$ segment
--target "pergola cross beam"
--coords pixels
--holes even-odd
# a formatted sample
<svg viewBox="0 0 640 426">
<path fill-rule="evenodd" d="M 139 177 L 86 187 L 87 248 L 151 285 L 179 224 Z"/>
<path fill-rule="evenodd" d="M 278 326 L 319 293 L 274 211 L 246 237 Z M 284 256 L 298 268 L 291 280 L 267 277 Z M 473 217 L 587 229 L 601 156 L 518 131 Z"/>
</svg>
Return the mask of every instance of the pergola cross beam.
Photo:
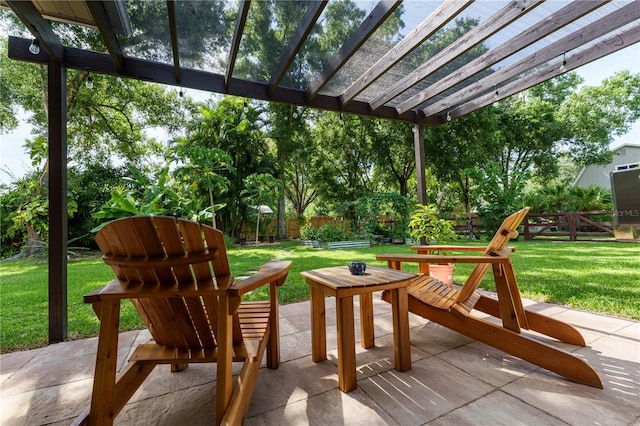
<svg viewBox="0 0 640 426">
<path fill-rule="evenodd" d="M 375 110 L 389 101 L 395 98 L 439 69 L 463 55 L 468 51 L 500 30 L 541 4 L 542 0 L 515 0 L 469 31 L 446 48 L 430 58 L 426 62 L 404 77 L 371 102 L 371 108 Z"/>
<path fill-rule="evenodd" d="M 397 109 L 400 114 L 425 102 L 461 82 L 487 69 L 500 61 L 540 40 L 546 36 L 583 16 L 587 13 L 603 5 L 602 1 L 578 1 L 570 4 L 543 20 L 538 25 L 529 28 L 497 47 L 490 50 L 467 64 L 453 73 L 439 80 L 438 84 L 429 87 L 398 105 Z"/>
<path fill-rule="evenodd" d="M 498 89 L 502 91 L 501 84 L 555 58 L 559 57 L 565 53 L 588 43 L 610 32 L 634 21 L 640 19 L 640 1 L 631 3 L 572 33 L 536 52 L 510 65 L 503 68 L 451 95 L 426 107 L 422 110 L 426 117 L 436 115 L 453 108 L 490 90 L 494 92 Z M 521 91 L 527 89 L 526 85 L 519 85 Z M 456 118 L 456 114 L 452 112 L 449 117 Z"/>
<path fill-rule="evenodd" d="M 403 59 L 422 44 L 426 40 L 432 36 L 454 18 L 463 10 L 472 3 L 472 0 L 452 0 L 442 4 L 420 24 L 402 40 L 390 50 L 345 90 L 341 95 L 341 101 L 343 105 L 349 102 L 368 87 L 392 67 Z"/>
<path fill-rule="evenodd" d="M 328 63 L 309 86 L 306 93 L 309 99 L 313 99 L 316 95 L 340 69 L 384 22 L 389 15 L 401 4 L 401 0 L 381 0 L 361 25 L 343 46 L 340 50 Z"/>
<path fill-rule="evenodd" d="M 566 56 L 562 62 L 558 61 L 524 77 L 516 82 L 510 83 L 501 87 L 497 96 L 493 93 L 486 94 L 456 108 L 449 112 L 450 116 L 454 118 L 462 116 L 483 107 L 521 92 L 523 86 L 527 89 L 584 65 L 613 53 L 636 43 L 640 42 L 640 22 L 627 30 L 599 42 L 590 47 L 570 56 Z"/>
<path fill-rule="evenodd" d="M 21 20 L 27 28 L 39 42 L 39 46 L 45 51 L 50 59 L 57 62 L 61 62 L 63 55 L 63 46 L 60 40 L 52 30 L 50 25 L 40 14 L 34 5 L 30 2 L 11 0 L 6 0 L 6 3 Z"/>
</svg>

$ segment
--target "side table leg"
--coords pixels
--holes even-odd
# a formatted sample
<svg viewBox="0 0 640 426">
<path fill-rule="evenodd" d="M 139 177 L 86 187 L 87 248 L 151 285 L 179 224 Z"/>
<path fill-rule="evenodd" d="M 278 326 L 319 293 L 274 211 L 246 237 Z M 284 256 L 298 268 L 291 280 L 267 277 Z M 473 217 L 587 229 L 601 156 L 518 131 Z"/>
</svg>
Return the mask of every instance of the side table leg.
<svg viewBox="0 0 640 426">
<path fill-rule="evenodd" d="M 318 362 L 327 359 L 326 348 L 326 326 L 325 307 L 324 292 L 314 286 L 310 286 L 310 298 L 311 320 L 312 348 L 312 362 Z"/>
<path fill-rule="evenodd" d="M 390 290 L 392 306 L 394 337 L 394 353 L 395 369 L 398 371 L 406 371 L 411 369 L 411 358 L 408 313 L 408 296 L 406 287 L 403 287 Z"/>
<path fill-rule="evenodd" d="M 361 343 L 362 348 L 369 348 L 375 345 L 373 313 L 373 300 L 372 293 L 359 294 L 360 313 Z"/>
<path fill-rule="evenodd" d="M 337 339 L 338 348 L 338 365 L 339 387 L 342 392 L 349 392 L 357 388 L 356 381 L 355 342 L 353 295 L 348 297 L 336 298 Z"/>
</svg>

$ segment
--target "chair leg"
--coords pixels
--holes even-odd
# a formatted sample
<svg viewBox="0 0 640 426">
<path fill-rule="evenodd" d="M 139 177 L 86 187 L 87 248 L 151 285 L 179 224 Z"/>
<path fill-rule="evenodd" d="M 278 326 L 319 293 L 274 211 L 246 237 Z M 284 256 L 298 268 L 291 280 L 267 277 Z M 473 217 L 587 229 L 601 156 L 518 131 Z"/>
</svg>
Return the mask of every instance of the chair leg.
<svg viewBox="0 0 640 426">
<path fill-rule="evenodd" d="M 100 327 L 93 387 L 90 410 L 88 421 L 88 425 L 110 425 L 114 422 L 115 412 L 116 368 L 117 360 L 120 304 L 119 300 L 94 303 L 94 310 L 100 313 Z"/>
<path fill-rule="evenodd" d="M 578 330 L 569 324 L 550 317 L 533 312 L 525 310 L 528 325 L 528 329 L 532 330 L 557 339 L 563 342 L 582 347 L 586 346 L 584 339 Z M 473 308 L 498 318 L 500 318 L 498 303 L 495 299 L 482 295 Z"/>
<path fill-rule="evenodd" d="M 602 383 L 595 370 L 583 360 L 563 351 L 545 344 L 528 338 L 522 335 L 489 322 L 472 316 L 461 318 L 447 311 L 433 308 L 414 298 L 409 296 L 409 307 L 410 311 L 460 333 L 560 375 L 575 382 L 603 389 Z"/>
</svg>

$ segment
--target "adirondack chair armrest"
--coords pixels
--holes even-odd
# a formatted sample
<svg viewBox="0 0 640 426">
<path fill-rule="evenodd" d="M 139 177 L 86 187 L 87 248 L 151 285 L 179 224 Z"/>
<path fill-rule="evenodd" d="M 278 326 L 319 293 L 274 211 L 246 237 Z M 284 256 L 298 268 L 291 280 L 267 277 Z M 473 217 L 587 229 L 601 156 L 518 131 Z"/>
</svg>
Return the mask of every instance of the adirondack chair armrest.
<svg viewBox="0 0 640 426">
<path fill-rule="evenodd" d="M 440 251 L 478 251 L 482 252 L 487 248 L 484 246 L 472 246 L 450 245 L 415 245 L 410 247 L 410 249 L 416 251 L 421 252 L 425 252 Z"/>
<path fill-rule="evenodd" d="M 264 264 L 257 273 L 250 277 L 236 283 L 229 289 L 229 294 L 232 296 L 240 296 L 261 286 L 268 283 L 274 283 L 279 286 L 283 284 L 292 265 L 292 261 L 274 261 Z"/>
<path fill-rule="evenodd" d="M 204 282 L 200 282 L 196 285 L 192 283 L 178 285 L 144 285 L 140 283 L 131 283 L 125 282 L 115 279 L 102 288 L 93 291 L 84 295 L 83 299 L 84 303 L 94 303 L 99 301 L 144 298 L 163 298 L 179 296 L 202 296 L 217 295 L 223 293 L 225 289 L 231 286 L 233 282 L 233 276 L 228 275 L 223 277 L 217 277 L 215 285 L 211 280 Z"/>
<path fill-rule="evenodd" d="M 434 251 L 473 251 L 482 252 L 486 250 L 487 246 L 473 246 L 451 245 L 415 245 L 410 247 L 410 249 L 415 251 L 422 252 L 426 253 Z M 514 247 L 507 247 L 512 253 L 517 249 Z"/>
<path fill-rule="evenodd" d="M 497 263 L 503 263 L 508 262 L 509 257 L 505 256 L 456 256 L 434 255 L 412 254 L 382 254 L 375 256 L 377 260 L 392 262 L 406 262 L 429 263 L 488 263 L 492 264 Z"/>
</svg>

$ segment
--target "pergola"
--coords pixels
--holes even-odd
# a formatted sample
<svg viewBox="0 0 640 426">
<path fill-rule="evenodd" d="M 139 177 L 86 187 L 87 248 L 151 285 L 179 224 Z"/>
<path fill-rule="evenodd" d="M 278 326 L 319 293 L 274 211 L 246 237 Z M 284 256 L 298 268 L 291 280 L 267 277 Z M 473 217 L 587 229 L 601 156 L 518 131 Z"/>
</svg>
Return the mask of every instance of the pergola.
<svg viewBox="0 0 640 426">
<path fill-rule="evenodd" d="M 67 199 L 66 70 L 70 68 L 267 101 L 413 123 L 419 202 L 425 202 L 423 125 L 440 125 L 629 46 L 640 41 L 640 1 L 545 1 L 535 0 L 491 1 L 452 0 L 442 1 L 346 1 L 342 0 L 295 2 L 304 11 L 286 28 L 278 28 L 284 40 L 268 54 L 277 55 L 273 66 L 259 63 L 260 54 L 244 44 L 243 34 L 258 18 L 268 3 L 248 0 L 153 1 L 149 0 L 0 0 L 0 6 L 11 8 L 34 38 L 9 36 L 9 58 L 48 65 L 49 155 L 50 168 L 49 315 L 49 341 L 65 340 L 67 332 L 67 218 L 66 211 Z M 313 58 L 312 41 L 327 28 L 329 10 L 334 3 L 365 10 L 352 30 L 342 34 L 337 47 L 327 49 L 326 58 Z M 95 28 L 103 42 L 103 51 L 91 51 L 80 39 L 75 46 L 63 44 L 58 33 L 63 27 L 52 25 L 52 21 Z M 455 27 L 463 19 L 473 19 L 473 25 L 436 49 L 431 47 L 440 34 Z M 190 19 L 202 11 L 222 10 L 218 21 Z M 400 17 L 406 26 L 395 34 L 387 33 L 392 19 Z M 243 60 L 253 63 L 253 73 L 238 65 Z M 195 45 L 186 42 L 196 33 L 202 42 Z"/>
</svg>

